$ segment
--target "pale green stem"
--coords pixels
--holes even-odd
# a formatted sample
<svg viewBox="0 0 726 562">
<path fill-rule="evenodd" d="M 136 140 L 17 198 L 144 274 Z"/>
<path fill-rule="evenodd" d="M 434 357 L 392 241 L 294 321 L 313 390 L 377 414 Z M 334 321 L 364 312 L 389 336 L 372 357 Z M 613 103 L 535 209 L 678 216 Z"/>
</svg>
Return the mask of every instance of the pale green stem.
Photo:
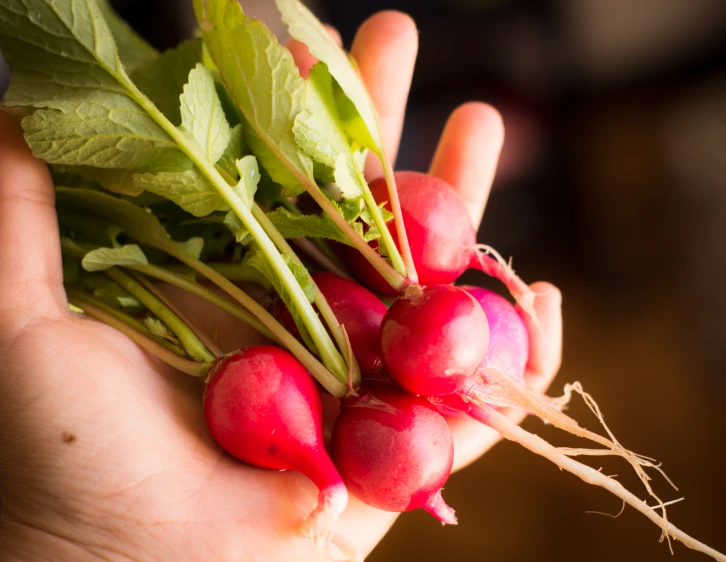
<svg viewBox="0 0 726 562">
<path fill-rule="evenodd" d="M 210 352 L 219 358 L 223 357 L 225 354 L 212 338 L 196 324 L 174 303 L 151 281 L 138 272 L 130 271 L 132 277 L 172 311 L 181 321 L 185 323 L 190 330 L 198 337 Z"/>
<path fill-rule="evenodd" d="M 233 302 L 199 284 L 173 272 L 166 268 L 150 265 L 130 266 L 128 268 L 139 272 L 145 275 L 167 283 L 203 299 L 213 304 L 246 323 L 266 337 L 278 343 L 280 342 L 273 333 L 253 316 Z"/>
<path fill-rule="evenodd" d="M 260 286 L 265 289 L 271 289 L 269 281 L 256 269 L 237 263 L 225 263 L 227 262 L 214 263 L 206 262 L 206 265 L 223 275 L 231 281 L 245 283 L 252 283 Z M 169 264 L 164 266 L 165 270 L 181 275 L 187 274 L 194 275 L 194 270 L 183 264 Z"/>
<path fill-rule="evenodd" d="M 204 344 L 177 315 L 155 296 L 135 280 L 117 268 L 113 267 L 104 271 L 107 275 L 128 292 L 139 300 L 149 311 L 160 319 L 178 338 L 188 355 L 193 359 L 209 363 L 214 361 L 215 357 Z"/>
<path fill-rule="evenodd" d="M 181 357 L 186 357 L 185 352 L 177 345 L 172 342 L 159 337 L 153 334 L 144 324 L 133 317 L 115 308 L 103 301 L 71 286 L 65 284 L 65 289 L 68 297 L 87 302 L 103 312 L 114 317 L 123 322 L 136 331 L 149 338 L 173 353 Z"/>
<path fill-rule="evenodd" d="M 306 297 L 302 288 L 266 233 L 252 215 L 251 211 L 232 187 L 194 143 L 190 142 L 188 138 L 164 116 L 146 96 L 138 90 L 126 75 L 122 74 L 121 79 L 124 85 L 138 103 L 167 133 L 192 161 L 217 190 L 225 201 L 235 213 L 257 244 L 271 267 L 285 288 L 317 347 L 324 364 L 342 381 L 347 376 L 347 368 L 344 360 Z"/>
<path fill-rule="evenodd" d="M 117 317 L 97 308 L 86 299 L 77 297 L 69 297 L 69 303 L 80 308 L 88 315 L 118 330 L 123 333 L 143 349 L 180 371 L 195 377 L 206 377 L 213 363 L 202 363 L 179 357 L 153 340 L 139 332 Z"/>
<path fill-rule="evenodd" d="M 311 278 L 315 292 L 315 297 L 314 301 L 323 318 L 331 331 L 339 349 L 347 353 L 348 344 L 344 334 L 339 323 L 322 292 Z M 275 228 L 267 216 L 258 205 L 254 205 L 253 210 L 253 214 L 263 228 L 270 236 L 280 252 L 288 257 L 299 265 L 304 266 L 284 238 Z M 356 385 L 360 383 L 360 370 L 354 356 L 353 358 L 353 384 Z"/>
<path fill-rule="evenodd" d="M 404 223 L 393 170 L 391 162 L 384 150 L 378 155 L 383 167 L 383 168 L 389 196 L 389 201 L 394 218 L 394 222 L 403 258 L 408 274 L 408 280 L 413 284 L 418 284 L 418 277 L 412 255 Z"/>
<path fill-rule="evenodd" d="M 407 269 L 390 232 L 383 218 L 380 210 L 365 180 L 358 171 L 359 178 L 359 182 L 363 187 L 363 197 L 371 217 L 379 232 L 381 237 L 381 241 L 384 245 L 393 267 L 403 275 L 407 275 Z"/>
<path fill-rule="evenodd" d="M 214 283 L 238 302 L 267 327 L 277 340 L 291 352 L 329 393 L 338 398 L 345 396 L 348 391 L 345 380 L 339 378 L 324 367 L 311 352 L 293 336 L 263 307 L 233 283 L 218 272 L 199 261 L 184 253 L 171 248 L 165 248 L 166 251 Z"/>
</svg>

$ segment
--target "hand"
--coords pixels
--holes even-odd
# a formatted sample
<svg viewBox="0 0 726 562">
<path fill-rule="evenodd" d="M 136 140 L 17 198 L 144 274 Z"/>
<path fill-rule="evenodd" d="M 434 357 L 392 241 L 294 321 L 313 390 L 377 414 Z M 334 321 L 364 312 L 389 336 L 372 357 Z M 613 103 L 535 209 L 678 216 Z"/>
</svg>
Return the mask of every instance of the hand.
<svg viewBox="0 0 726 562">
<path fill-rule="evenodd" d="M 223 454 L 207 435 L 202 414 L 200 383 L 155 360 L 114 329 L 68 311 L 63 286 L 53 187 L 46 167 L 31 156 L 16 125 L 0 111 L 0 401 L 0 487 L 3 513 L 0 522 L 0 558 L 4 561 L 154 561 L 317 560 L 319 553 L 296 530 L 313 505 L 317 494 L 312 484 L 298 473 L 268 471 L 250 467 Z M 352 51 L 381 115 L 383 131 L 391 155 L 396 153 L 417 49 L 417 31 L 410 17 L 387 11 L 370 18 L 359 30 Z M 476 103 L 462 106 L 450 117 L 430 171 L 455 186 L 466 200 L 476 225 L 483 212 L 503 137 L 501 119 L 491 107 Z M 543 331 L 534 330 L 528 380 L 538 390 L 545 390 L 559 366 L 561 331 L 559 292 L 549 284 L 536 284 L 537 310 Z M 389 529 L 397 515 L 372 509 L 353 498 L 338 530 L 363 553 L 369 552 Z M 465 418 L 450 421 L 456 448 L 456 469 L 474 460 L 498 440 L 494 432 Z M 260 338 L 216 310 L 176 293 L 190 314 L 225 335 L 221 345 L 229 349 L 258 342 Z M 310 63 L 299 43 L 289 45 L 301 68 Z M 366 172 L 376 174 L 375 163 Z"/>
</svg>

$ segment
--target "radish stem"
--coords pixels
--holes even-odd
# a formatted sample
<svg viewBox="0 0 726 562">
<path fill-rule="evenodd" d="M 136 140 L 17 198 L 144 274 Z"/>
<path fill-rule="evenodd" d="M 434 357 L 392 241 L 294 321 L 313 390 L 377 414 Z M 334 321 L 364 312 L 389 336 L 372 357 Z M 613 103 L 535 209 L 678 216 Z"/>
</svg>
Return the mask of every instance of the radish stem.
<svg viewBox="0 0 726 562">
<path fill-rule="evenodd" d="M 107 275 L 142 303 L 149 311 L 160 319 L 178 338 L 185 350 L 192 359 L 208 363 L 214 362 L 215 357 L 191 329 L 170 309 L 154 295 L 135 280 L 117 268 L 113 267 L 104 271 Z"/>
<path fill-rule="evenodd" d="M 116 317 L 95 307 L 84 297 L 69 296 L 69 303 L 81 308 L 88 315 L 120 331 L 145 350 L 180 371 L 195 377 L 205 377 L 213 363 L 202 363 L 188 360 L 178 356 Z"/>
</svg>

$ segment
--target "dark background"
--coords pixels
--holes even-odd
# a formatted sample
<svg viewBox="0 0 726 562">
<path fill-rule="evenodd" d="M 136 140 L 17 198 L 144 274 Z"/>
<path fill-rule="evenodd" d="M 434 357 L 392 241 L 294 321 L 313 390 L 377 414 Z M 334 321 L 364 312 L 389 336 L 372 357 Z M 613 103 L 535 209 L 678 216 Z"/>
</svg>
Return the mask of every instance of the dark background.
<svg viewBox="0 0 726 562">
<path fill-rule="evenodd" d="M 726 2 L 719 0 L 323 0 L 312 3 L 316 12 L 339 29 L 348 47 L 358 24 L 380 9 L 400 9 L 414 16 L 420 29 L 420 48 L 398 168 L 426 170 L 446 118 L 457 105 L 472 99 L 486 101 L 501 109 L 507 133 L 501 166 L 478 238 L 510 257 L 525 280 L 547 279 L 561 287 L 564 295 L 565 346 L 563 368 L 551 392 L 557 394 L 565 382 L 578 380 L 597 398 L 613 431 L 628 448 L 658 458 L 681 489 L 675 493 L 659 483 L 656 489 L 667 499 L 684 496 L 687 500 L 670 508 L 670 520 L 720 551 L 726 550 L 726 412 L 726 257 L 722 248 L 726 239 L 726 31 Z M 444 494 L 459 516 L 459 527 L 443 528 L 424 512 L 405 514 L 370 557 L 369 561 L 552 561 L 671 560 L 667 546 L 657 543 L 659 529 L 629 508 L 616 520 L 586 511 L 619 512 L 620 502 L 560 471 L 513 444 L 502 444 L 449 481 Z M 186 2 L 120 0 L 113 3 L 134 26 L 161 49 L 190 34 L 193 23 Z M 274 9 L 272 0 L 247 0 L 248 11 L 266 18 Z M 622 464 L 603 462 L 605 473 L 618 473 L 625 485 L 638 486 Z M 532 418 L 525 426 L 560 444 L 560 436 Z M 579 403 L 569 411 L 591 428 L 596 424 Z M 678 562 L 706 559 L 675 544 Z"/>
</svg>

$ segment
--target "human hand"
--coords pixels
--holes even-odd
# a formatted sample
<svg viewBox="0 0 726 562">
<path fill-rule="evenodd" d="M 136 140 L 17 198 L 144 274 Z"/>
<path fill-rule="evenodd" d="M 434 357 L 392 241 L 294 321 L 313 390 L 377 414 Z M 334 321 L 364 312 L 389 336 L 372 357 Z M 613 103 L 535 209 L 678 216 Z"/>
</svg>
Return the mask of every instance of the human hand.
<svg viewBox="0 0 726 562">
<path fill-rule="evenodd" d="M 247 466 L 223 454 L 207 435 L 202 414 L 200 384 L 153 359 L 116 330 L 68 311 L 63 288 L 57 224 L 53 203 L 53 187 L 46 167 L 31 156 L 16 125 L 0 113 L 0 302 L 0 485 L 3 513 L 0 522 L 0 559 L 5 561 L 90 560 L 158 561 L 241 560 L 318 560 L 319 552 L 298 534 L 299 524 L 315 503 L 317 492 L 306 478 L 295 472 L 274 472 Z M 379 111 L 389 153 L 396 154 L 417 47 L 417 32 L 411 19 L 394 11 L 375 15 L 362 26 L 351 49 Z M 430 171 L 455 186 L 467 203 L 477 225 L 485 205 L 503 137 L 502 123 L 496 112 L 484 104 L 468 104 L 456 110 L 448 122 Z M 535 284 L 536 306 L 542 330 L 532 329 L 532 347 L 527 381 L 538 390 L 544 390 L 558 369 L 561 343 L 560 296 L 550 284 Z M 370 551 L 391 526 L 397 515 L 376 510 L 353 498 L 337 530 L 365 554 Z M 259 342 L 261 338 L 223 314 L 177 293 L 193 320 L 225 336 L 222 346 L 229 349 Z M 477 458 L 497 440 L 496 433 L 465 417 L 450 421 L 456 449 L 456 469 Z M 310 63 L 299 43 L 289 45 L 301 68 Z M 372 178 L 378 171 L 372 163 L 367 172 Z"/>
</svg>

